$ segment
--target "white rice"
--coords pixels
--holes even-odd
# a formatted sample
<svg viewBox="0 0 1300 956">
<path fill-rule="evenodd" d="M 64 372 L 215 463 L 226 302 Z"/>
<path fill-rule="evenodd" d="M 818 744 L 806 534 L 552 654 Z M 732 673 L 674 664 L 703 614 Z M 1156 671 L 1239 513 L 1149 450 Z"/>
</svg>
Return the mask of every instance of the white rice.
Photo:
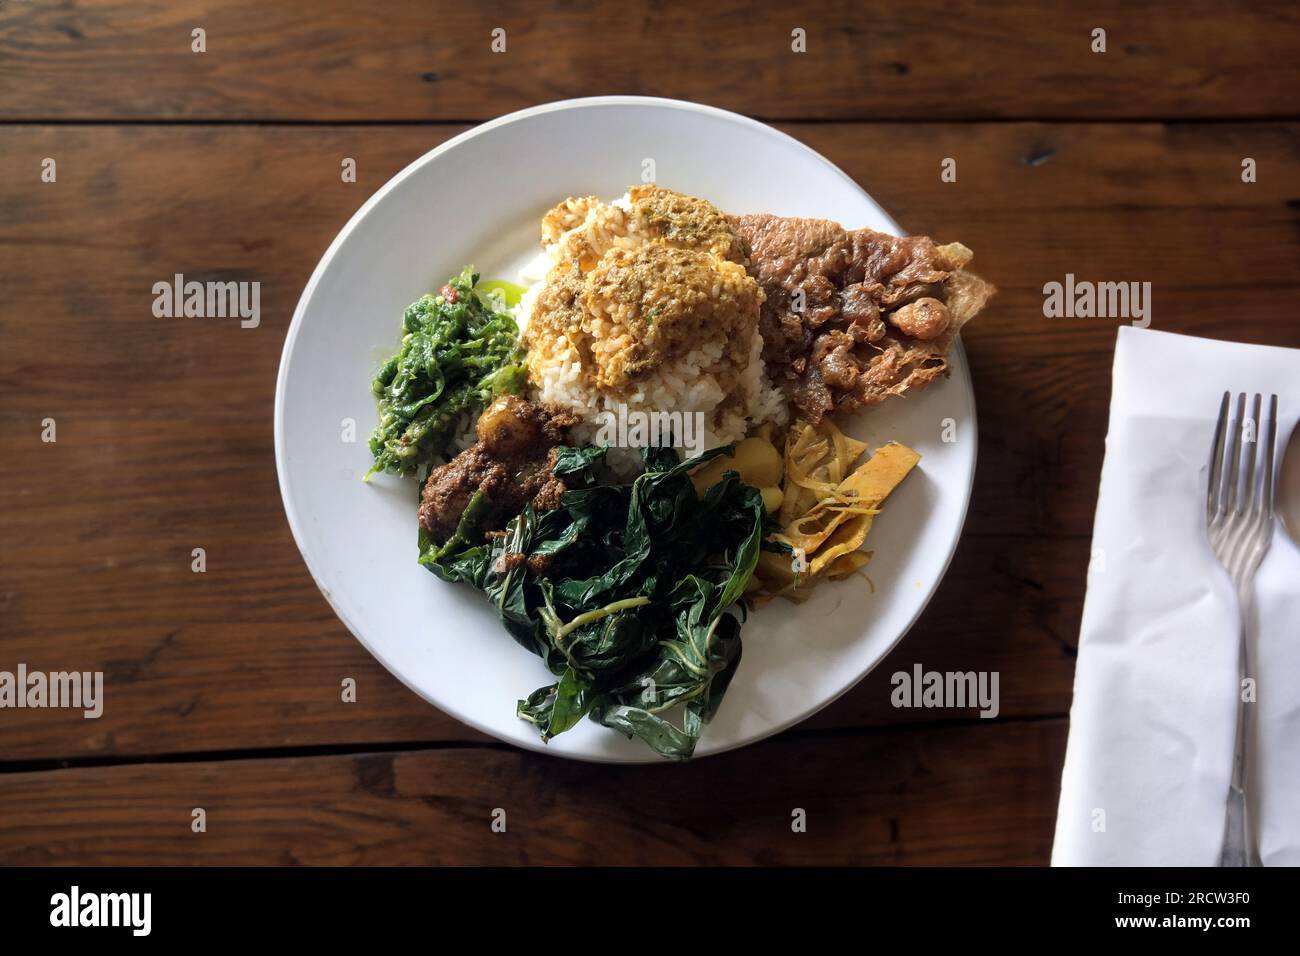
<svg viewBox="0 0 1300 956">
<path fill-rule="evenodd" d="M 739 371 L 739 402 L 733 401 L 724 411 L 718 408 L 728 396 L 719 380 L 706 369 L 716 366 L 723 357 L 723 342 L 707 342 L 639 379 L 634 392 L 615 397 L 590 388 L 584 383 L 578 350 L 570 345 L 567 357 L 545 362 L 530 355 L 530 375 L 534 388 L 532 399 L 558 404 L 580 414 L 585 424 L 574 429 L 573 436 L 577 442 L 591 442 L 600 426 L 601 413 L 616 414 L 621 404 L 625 411 L 702 413 L 705 422 L 704 449 L 741 439 L 753 428 L 768 421 L 784 426 L 789 413 L 785 395 L 771 383 L 761 356 L 762 338 L 755 321 L 746 364 Z M 562 240 L 551 244 L 521 270 L 519 281 L 527 289 L 513 313 L 522 335 L 526 330 L 550 269 L 560 260 Z M 639 461 L 634 450 L 630 456 L 611 454 L 612 463 Z M 637 236 L 616 236 L 611 241 L 620 244 L 641 241 Z M 626 195 L 610 204 L 625 211 L 631 205 Z M 599 339 L 598 326 L 591 334 Z"/>
</svg>

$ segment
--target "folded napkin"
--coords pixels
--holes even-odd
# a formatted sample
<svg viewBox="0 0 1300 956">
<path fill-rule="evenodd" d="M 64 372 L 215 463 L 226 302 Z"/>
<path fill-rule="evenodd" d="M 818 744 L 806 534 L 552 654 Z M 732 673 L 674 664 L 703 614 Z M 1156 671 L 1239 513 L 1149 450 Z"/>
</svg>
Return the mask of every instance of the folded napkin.
<svg viewBox="0 0 1300 956">
<path fill-rule="evenodd" d="M 1203 532 L 1207 461 L 1223 391 L 1256 393 L 1279 395 L 1279 459 L 1300 410 L 1300 351 L 1221 342 L 1121 326 L 1115 352 L 1110 419 L 1096 513 L 1052 863 L 1056 865 L 1217 865 L 1223 836 L 1225 805 L 1232 763 L 1238 679 L 1238 613 L 1233 586 L 1211 551 Z M 1300 865 L 1300 552 L 1279 527 L 1255 580 L 1257 622 L 1255 633 L 1257 693 L 1253 783 L 1263 865 Z"/>
</svg>

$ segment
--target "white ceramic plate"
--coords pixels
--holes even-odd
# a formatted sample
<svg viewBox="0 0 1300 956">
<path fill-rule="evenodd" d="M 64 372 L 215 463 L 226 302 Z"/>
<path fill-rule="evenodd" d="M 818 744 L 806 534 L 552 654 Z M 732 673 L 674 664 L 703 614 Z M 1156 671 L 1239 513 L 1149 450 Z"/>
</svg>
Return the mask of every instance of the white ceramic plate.
<svg viewBox="0 0 1300 956">
<path fill-rule="evenodd" d="M 606 762 L 659 761 L 645 745 L 588 721 L 544 745 L 532 726 L 515 717 L 515 702 L 553 679 L 541 662 L 510 639 L 478 592 L 441 582 L 416 563 L 416 482 L 383 476 L 361 483 L 370 462 L 366 442 L 377 415 L 368 384 L 383 359 L 396 350 L 403 308 L 472 262 L 486 278 L 511 278 L 537 250 L 539 220 L 566 195 L 618 196 L 641 178 L 649 160 L 661 185 L 707 198 L 725 211 L 814 216 L 901 235 L 897 225 L 846 175 L 815 152 L 779 131 L 738 115 L 685 102 L 633 97 L 602 97 L 542 105 L 481 125 L 434 149 L 400 172 L 363 205 L 330 246 L 306 286 L 285 340 L 274 414 L 277 464 L 284 505 L 295 539 L 321 591 L 357 639 L 410 689 L 462 722 L 500 739 L 546 753 Z M 867 539 L 876 556 L 867 569 L 875 587 L 854 579 L 822 586 L 799 608 L 778 600 L 750 617 L 743 627 L 743 660 L 717 716 L 705 729 L 696 753 L 699 757 L 757 741 L 801 721 L 855 685 L 900 639 L 932 596 L 956 547 L 969 499 L 976 454 L 975 410 L 967 365 L 958 345 L 949 379 L 860 416 L 849 430 L 874 445 L 896 438 L 921 452 L 921 465 L 890 499 Z M 955 422 L 955 441 L 941 441 L 946 418 Z M 348 419 L 356 423 L 356 442 L 343 441 Z M 893 161 L 882 146 L 878 162 Z"/>
</svg>

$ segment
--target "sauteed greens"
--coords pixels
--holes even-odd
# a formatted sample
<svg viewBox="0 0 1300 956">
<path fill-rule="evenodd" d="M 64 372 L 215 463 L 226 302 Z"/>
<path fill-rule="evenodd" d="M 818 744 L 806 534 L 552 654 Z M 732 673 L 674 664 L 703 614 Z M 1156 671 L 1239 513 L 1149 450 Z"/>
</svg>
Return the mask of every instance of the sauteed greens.
<svg viewBox="0 0 1300 956">
<path fill-rule="evenodd" d="M 703 725 L 715 714 L 741 657 L 739 600 L 756 567 L 767 520 L 762 495 L 732 471 L 699 496 L 687 473 L 701 463 L 731 450 L 730 445 L 680 463 L 672 449 L 644 449 L 645 471 L 630 485 L 599 484 L 595 473 L 606 451 L 603 447 L 561 448 L 554 472 L 568 487 L 557 509 L 539 512 L 530 506 L 510 522 L 503 534 L 475 544 L 475 504 L 472 500 L 455 535 L 440 547 L 421 532 L 421 562 L 446 581 L 465 582 L 485 593 L 516 642 L 542 657 L 558 680 L 518 702 L 518 715 L 536 725 L 545 740 L 572 728 L 583 716 L 642 740 L 664 757 L 684 759 L 692 754 Z M 682 724 L 669 720 L 666 711 L 684 704 Z"/>
<path fill-rule="evenodd" d="M 482 409 L 496 394 L 521 391 L 528 375 L 516 343 L 518 329 L 511 315 L 493 310 L 486 290 L 476 290 L 478 275 L 468 266 L 434 295 L 425 295 L 406 309 L 403 318 L 404 337 L 399 352 L 380 369 L 371 386 L 379 405 L 379 422 L 368 443 L 375 462 L 366 477 L 380 471 L 407 476 L 447 451 L 462 411 Z"/>
</svg>

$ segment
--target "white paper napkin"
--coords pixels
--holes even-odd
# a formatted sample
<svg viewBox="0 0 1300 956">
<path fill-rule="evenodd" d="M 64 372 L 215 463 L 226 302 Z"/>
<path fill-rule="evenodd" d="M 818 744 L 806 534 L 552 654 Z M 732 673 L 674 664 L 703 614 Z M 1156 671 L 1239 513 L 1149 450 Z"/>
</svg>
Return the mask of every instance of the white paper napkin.
<svg viewBox="0 0 1300 956">
<path fill-rule="evenodd" d="M 1217 865 L 1232 761 L 1236 706 L 1238 613 L 1232 585 L 1208 546 L 1203 529 L 1207 460 L 1223 391 L 1279 395 L 1279 456 L 1300 411 L 1300 352 L 1120 327 L 1115 353 L 1110 418 L 1096 514 L 1052 864 L 1057 865 Z M 1258 611 L 1256 737 L 1252 753 L 1262 861 L 1266 865 L 1300 865 L 1300 553 L 1279 528 L 1255 581 Z"/>
</svg>

